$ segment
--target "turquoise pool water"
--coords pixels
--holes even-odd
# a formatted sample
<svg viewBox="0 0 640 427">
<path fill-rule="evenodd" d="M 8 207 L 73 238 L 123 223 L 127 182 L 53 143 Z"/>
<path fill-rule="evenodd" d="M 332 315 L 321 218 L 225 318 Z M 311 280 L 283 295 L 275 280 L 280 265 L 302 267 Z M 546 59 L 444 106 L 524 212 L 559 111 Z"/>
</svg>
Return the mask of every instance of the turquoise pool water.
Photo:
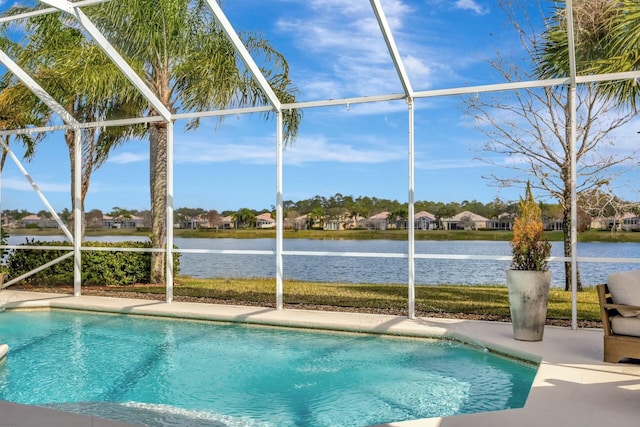
<svg viewBox="0 0 640 427">
<path fill-rule="evenodd" d="M 288 329 L 140 317 L 59 311 L 0 312 L 0 343 L 10 344 L 7 360 L 0 365 L 0 399 L 55 408 L 154 426 L 362 426 L 387 422 L 519 407 L 523 407 L 536 371 L 536 367 L 451 342 L 355 334 L 327 333 Z"/>
</svg>

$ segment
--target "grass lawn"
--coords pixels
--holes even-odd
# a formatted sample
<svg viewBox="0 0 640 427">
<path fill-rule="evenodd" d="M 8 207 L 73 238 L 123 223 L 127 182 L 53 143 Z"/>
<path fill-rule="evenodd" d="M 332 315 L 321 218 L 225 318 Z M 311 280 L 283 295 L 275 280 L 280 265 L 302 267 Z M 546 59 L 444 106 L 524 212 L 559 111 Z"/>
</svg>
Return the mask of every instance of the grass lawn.
<svg viewBox="0 0 640 427">
<path fill-rule="evenodd" d="M 325 307 L 377 312 L 382 311 L 404 313 L 407 307 L 407 285 L 379 285 L 332 283 L 316 283 L 296 281 L 284 281 L 284 301 L 287 306 L 297 306 L 321 309 Z M 429 285 L 416 287 L 416 310 L 419 315 L 447 315 L 452 318 L 458 315 L 497 320 L 509 320 L 508 292 L 506 286 Z M 275 302 L 275 279 L 201 279 L 186 277 L 177 277 L 173 295 L 179 297 L 211 299 L 220 302 L 269 306 L 273 306 Z M 571 320 L 571 293 L 563 290 L 551 289 L 547 319 Z M 599 322 L 601 319 L 597 295 L 594 288 L 587 288 L 578 294 L 578 320 Z M 164 294 L 165 290 L 164 286 L 142 286 L 113 288 L 121 291 L 143 293 Z"/>
</svg>

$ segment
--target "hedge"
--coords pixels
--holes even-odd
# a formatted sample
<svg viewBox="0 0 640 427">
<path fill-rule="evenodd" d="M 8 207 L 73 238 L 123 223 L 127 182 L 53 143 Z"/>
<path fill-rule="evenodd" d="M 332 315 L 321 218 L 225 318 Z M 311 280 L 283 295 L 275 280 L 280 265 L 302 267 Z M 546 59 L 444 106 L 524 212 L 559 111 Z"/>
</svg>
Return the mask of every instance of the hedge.
<svg viewBox="0 0 640 427">
<path fill-rule="evenodd" d="M 81 257 L 82 262 L 81 271 L 82 282 L 86 285 L 130 285 L 138 283 L 150 283 L 151 252 L 105 251 L 83 250 Z M 7 259 L 7 264 L 9 271 L 9 278 L 17 277 L 65 254 L 72 249 L 71 243 L 58 241 L 46 242 L 27 239 L 24 245 L 33 246 L 54 246 L 67 247 L 69 250 L 47 250 L 28 249 L 12 250 Z M 64 285 L 73 284 L 73 256 L 53 265 L 42 271 L 28 277 L 22 282 L 35 285 Z M 83 242 L 83 247 L 144 248 L 151 249 L 151 242 L 128 241 L 122 242 L 90 242 Z M 180 254 L 174 252 L 174 272 L 178 275 Z"/>
</svg>

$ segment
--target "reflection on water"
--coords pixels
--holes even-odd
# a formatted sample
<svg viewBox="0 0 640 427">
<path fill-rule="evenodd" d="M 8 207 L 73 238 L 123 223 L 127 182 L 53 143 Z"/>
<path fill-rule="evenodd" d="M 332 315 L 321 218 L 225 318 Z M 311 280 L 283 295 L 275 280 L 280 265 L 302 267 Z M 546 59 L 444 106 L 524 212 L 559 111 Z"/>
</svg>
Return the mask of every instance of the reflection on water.
<svg viewBox="0 0 640 427">
<path fill-rule="evenodd" d="M 405 258 L 392 258 L 284 255 L 284 279 L 325 282 L 370 283 L 407 283 L 409 261 Z M 506 284 L 505 270 L 509 268 L 509 261 L 469 260 L 415 259 L 415 284 Z M 211 277 L 276 277 L 275 255 L 204 254 L 182 253 L 179 274 L 202 278 Z M 404 241 L 388 240 L 334 240 L 284 239 L 284 251 L 406 253 L 408 243 Z M 511 248 L 508 242 L 482 241 L 415 241 L 416 254 L 438 254 L 511 256 Z M 174 238 L 176 246 L 181 249 L 246 250 L 275 251 L 275 239 L 228 239 Z M 640 258 L 640 243 L 608 243 L 592 242 L 578 244 L 578 257 Z M 592 285 L 605 282 L 607 274 L 617 271 L 640 268 L 640 264 L 626 263 L 583 263 L 579 264 L 583 284 Z M 552 262 L 552 286 L 564 286 L 564 270 L 562 262 Z M 99 236 L 86 239 L 110 242 L 133 240 L 127 236 Z M 552 242 L 552 256 L 562 256 L 562 242 Z M 24 244 L 26 236 L 10 236 L 8 244 Z M 37 236 L 36 240 L 61 240 L 60 236 Z M 146 240 L 144 236 L 135 239 Z"/>
</svg>

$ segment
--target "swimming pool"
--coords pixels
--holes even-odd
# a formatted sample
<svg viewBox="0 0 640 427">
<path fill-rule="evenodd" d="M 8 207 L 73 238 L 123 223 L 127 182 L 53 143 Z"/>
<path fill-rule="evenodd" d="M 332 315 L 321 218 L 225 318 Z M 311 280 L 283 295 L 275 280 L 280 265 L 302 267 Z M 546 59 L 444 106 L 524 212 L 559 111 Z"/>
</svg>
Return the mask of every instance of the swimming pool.
<svg viewBox="0 0 640 427">
<path fill-rule="evenodd" d="M 44 406 L 154 426 L 186 425 L 201 426 L 359 426 L 395 421 L 519 407 L 523 407 L 537 367 L 447 341 L 401 338 L 361 334 L 329 333 L 206 322 L 60 311 L 9 311 L 0 314 L 0 341 L 10 345 L 8 357 L 0 367 L 0 399 Z"/>
</svg>

